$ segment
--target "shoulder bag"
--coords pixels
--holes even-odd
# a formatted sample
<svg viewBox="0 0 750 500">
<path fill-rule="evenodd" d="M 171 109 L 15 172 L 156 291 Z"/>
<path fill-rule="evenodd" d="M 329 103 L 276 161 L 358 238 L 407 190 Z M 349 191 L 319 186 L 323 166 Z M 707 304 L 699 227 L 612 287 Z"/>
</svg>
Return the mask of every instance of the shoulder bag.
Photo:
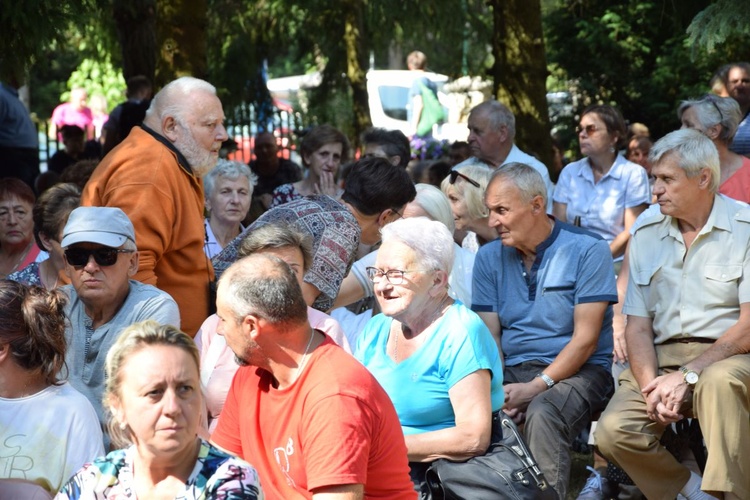
<svg viewBox="0 0 750 500">
<path fill-rule="evenodd" d="M 527 447 L 519 430 L 510 418 L 502 410 L 493 413 L 491 444 L 486 453 L 463 462 L 457 462 L 441 459 L 434 462 L 426 472 L 426 481 L 430 491 L 430 500 L 447 500 L 470 499 L 492 500 L 509 499 L 516 500 L 557 499 L 557 494 L 547 483 L 542 472 Z"/>
</svg>

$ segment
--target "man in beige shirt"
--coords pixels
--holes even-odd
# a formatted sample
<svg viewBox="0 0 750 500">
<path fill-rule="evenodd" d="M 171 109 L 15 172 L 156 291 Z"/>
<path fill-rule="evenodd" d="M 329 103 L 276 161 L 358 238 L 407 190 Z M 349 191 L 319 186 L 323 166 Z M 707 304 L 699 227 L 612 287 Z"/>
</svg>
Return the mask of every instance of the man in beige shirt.
<svg viewBox="0 0 750 500">
<path fill-rule="evenodd" d="M 661 212 L 643 219 L 630 244 L 630 279 L 623 311 L 629 318 L 625 332 L 630 368 L 620 376 L 620 385 L 599 421 L 596 437 L 600 451 L 628 473 L 647 498 L 674 498 L 679 494 L 689 500 L 718 498 L 733 499 L 750 498 L 750 420 L 747 403 L 750 378 L 750 279 L 744 274 L 750 270 L 750 210 L 738 202 L 718 195 L 719 157 L 711 141 L 699 131 L 686 129 L 670 133 L 655 144 L 650 153 L 655 179 L 654 192 Z M 666 427 L 691 415 L 698 417 L 709 454 L 703 478 L 683 466 L 658 442 Z"/>
</svg>

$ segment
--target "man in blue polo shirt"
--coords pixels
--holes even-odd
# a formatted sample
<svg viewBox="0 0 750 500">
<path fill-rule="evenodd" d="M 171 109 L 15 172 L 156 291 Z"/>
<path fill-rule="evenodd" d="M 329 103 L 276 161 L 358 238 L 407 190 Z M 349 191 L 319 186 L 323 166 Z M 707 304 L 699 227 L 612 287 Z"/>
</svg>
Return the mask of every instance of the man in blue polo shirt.
<svg viewBox="0 0 750 500">
<path fill-rule="evenodd" d="M 531 450 L 550 483 L 561 498 L 566 498 L 571 462 L 569 451 L 575 437 L 589 425 L 592 415 L 604 409 L 613 389 L 613 381 L 610 371 L 612 348 L 612 304 L 617 301 L 613 262 L 607 243 L 599 237 L 582 229 L 557 221 L 546 214 L 547 192 L 542 176 L 531 167 L 520 163 L 513 163 L 502 166 L 494 172 L 486 191 L 485 202 L 490 211 L 489 225 L 497 230 L 500 238 L 482 247 L 475 260 L 472 309 L 480 315 L 502 347 L 506 397 L 503 409 L 518 422 L 525 421 L 525 435 Z"/>
</svg>

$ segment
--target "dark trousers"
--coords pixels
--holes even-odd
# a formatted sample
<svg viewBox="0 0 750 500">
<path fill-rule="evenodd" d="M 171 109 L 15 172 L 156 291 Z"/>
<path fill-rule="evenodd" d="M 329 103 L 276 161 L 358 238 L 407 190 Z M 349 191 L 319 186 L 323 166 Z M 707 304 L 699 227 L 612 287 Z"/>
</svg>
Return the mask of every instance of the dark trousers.
<svg viewBox="0 0 750 500">
<path fill-rule="evenodd" d="M 582 430 L 589 426 L 593 415 L 603 410 L 614 391 L 614 383 L 611 373 L 603 367 L 586 364 L 573 376 L 559 382 L 533 399 L 527 409 L 524 430 L 524 435 L 530 450 L 549 483 L 555 490 L 561 499 L 566 498 L 571 466 L 570 452 L 574 440 Z M 525 383 L 530 381 L 549 365 L 536 360 L 505 368 L 504 383 Z"/>
</svg>

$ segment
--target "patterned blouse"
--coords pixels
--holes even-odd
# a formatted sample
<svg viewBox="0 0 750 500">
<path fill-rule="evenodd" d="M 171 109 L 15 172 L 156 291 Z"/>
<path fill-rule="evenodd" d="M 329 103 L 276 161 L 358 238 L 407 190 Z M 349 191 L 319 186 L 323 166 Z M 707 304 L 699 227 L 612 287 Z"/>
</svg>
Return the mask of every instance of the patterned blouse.
<svg viewBox="0 0 750 500">
<path fill-rule="evenodd" d="M 264 498 L 260 485 L 258 474 L 252 466 L 240 459 L 227 454 L 212 446 L 202 439 L 196 464 L 184 488 L 174 500 L 229 500 L 238 499 L 260 500 Z M 136 452 L 135 446 L 125 449 L 117 450 L 86 465 L 72 477 L 56 496 L 54 500 L 117 500 L 136 499 L 133 474 L 133 457 Z"/>
<path fill-rule="evenodd" d="M 273 191 L 271 204 L 269 205 L 269 209 L 289 202 L 304 196 L 295 188 L 293 183 L 288 184 L 284 184 L 278 187 Z"/>
<path fill-rule="evenodd" d="M 305 274 L 304 281 L 315 286 L 321 293 L 311 307 L 324 311 L 331 308 L 342 281 L 352 265 L 358 248 L 361 231 L 357 221 L 345 206 L 331 197 L 322 195 L 315 195 L 301 198 L 274 208 L 266 212 L 224 248 L 220 254 L 211 258 L 217 281 L 228 267 L 237 260 L 239 244 L 249 233 L 266 224 L 290 224 L 313 238 L 313 263 Z"/>
<path fill-rule="evenodd" d="M 34 285 L 44 287 L 41 279 L 40 270 L 40 263 L 36 262 L 33 262 L 21 270 L 13 273 L 7 276 L 7 279 L 27 285 Z"/>
</svg>

